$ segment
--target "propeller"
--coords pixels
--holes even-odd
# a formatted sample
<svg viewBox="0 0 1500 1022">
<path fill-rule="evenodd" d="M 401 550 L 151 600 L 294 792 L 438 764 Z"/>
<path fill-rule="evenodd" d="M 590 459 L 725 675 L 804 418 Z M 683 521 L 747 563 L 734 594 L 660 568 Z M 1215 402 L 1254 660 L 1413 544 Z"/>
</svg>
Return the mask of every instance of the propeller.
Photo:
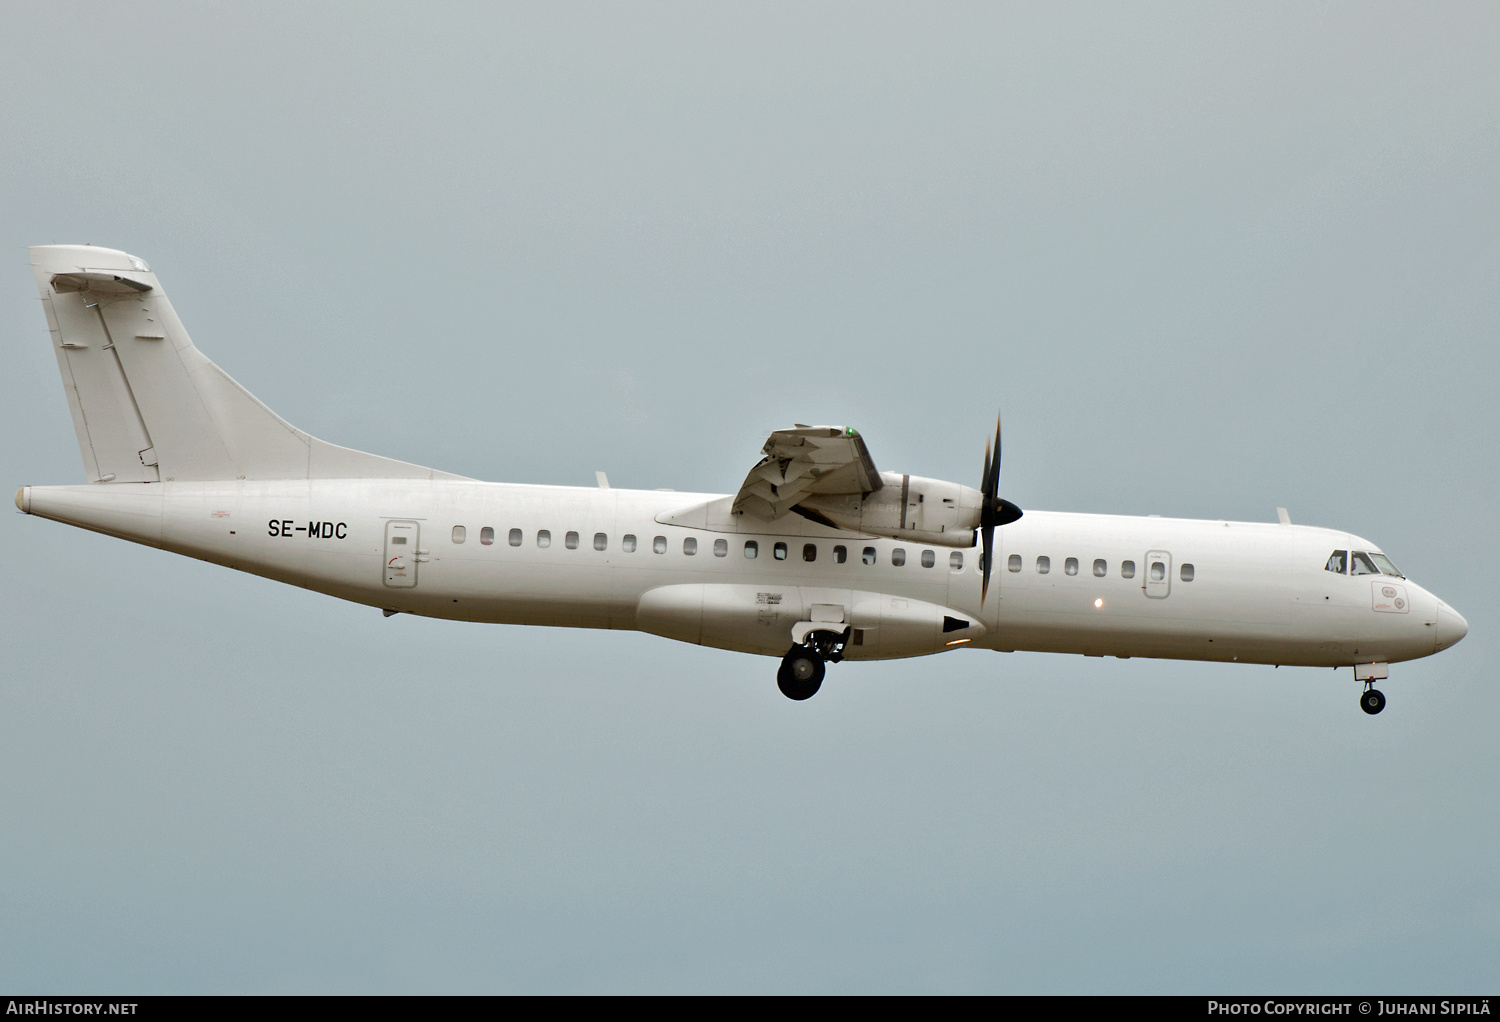
<svg viewBox="0 0 1500 1022">
<path fill-rule="evenodd" d="M 987 440 L 981 486 L 982 500 L 979 527 L 983 550 L 981 606 L 986 596 L 993 564 L 993 544 L 995 527 L 1011 523 L 1022 517 L 1023 511 L 1013 503 L 998 497 L 998 485 L 1001 457 L 1001 420 L 998 413 L 992 460 L 990 444 Z"/>
</svg>

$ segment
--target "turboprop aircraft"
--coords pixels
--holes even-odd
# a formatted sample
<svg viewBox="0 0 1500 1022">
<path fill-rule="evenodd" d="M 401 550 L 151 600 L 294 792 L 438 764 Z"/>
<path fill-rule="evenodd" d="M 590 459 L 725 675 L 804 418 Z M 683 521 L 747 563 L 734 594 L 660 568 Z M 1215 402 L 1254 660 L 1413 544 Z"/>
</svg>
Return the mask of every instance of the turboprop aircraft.
<svg viewBox="0 0 1500 1022">
<path fill-rule="evenodd" d="M 723 495 L 616 489 L 548 486 L 485 482 L 325 443 L 287 424 L 197 350 L 147 263 L 123 251 L 57 244 L 29 250 L 89 483 L 22 487 L 15 497 L 20 511 L 252 573 L 385 611 L 478 622 L 635 629 L 682 641 L 781 658 L 778 686 L 791 699 L 806 699 L 820 688 L 827 663 L 919 656 L 962 648 L 1353 668 L 1365 713 L 1380 713 L 1386 698 L 1372 683 L 1388 676 L 1388 664 L 1441 652 L 1467 634 L 1465 618 L 1402 574 L 1375 544 L 1342 531 L 1293 525 L 1283 510 L 1276 524 L 1025 511 L 999 496 L 1000 428 L 986 451 L 979 487 L 878 470 L 862 436 L 853 428 L 798 425 L 772 433 L 737 494 Z"/>
</svg>

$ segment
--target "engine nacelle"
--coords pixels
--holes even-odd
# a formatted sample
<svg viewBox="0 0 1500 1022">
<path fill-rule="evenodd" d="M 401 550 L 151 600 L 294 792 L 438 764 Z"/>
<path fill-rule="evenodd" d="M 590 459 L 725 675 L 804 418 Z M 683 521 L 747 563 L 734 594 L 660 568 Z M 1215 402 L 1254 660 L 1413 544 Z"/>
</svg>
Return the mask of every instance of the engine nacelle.
<svg viewBox="0 0 1500 1022">
<path fill-rule="evenodd" d="M 980 523 L 982 495 L 978 490 L 956 483 L 923 477 L 882 472 L 882 488 L 862 495 L 819 495 L 805 498 L 799 506 L 817 513 L 842 529 L 907 541 L 952 547 L 972 547 L 975 543 L 975 531 Z"/>
</svg>

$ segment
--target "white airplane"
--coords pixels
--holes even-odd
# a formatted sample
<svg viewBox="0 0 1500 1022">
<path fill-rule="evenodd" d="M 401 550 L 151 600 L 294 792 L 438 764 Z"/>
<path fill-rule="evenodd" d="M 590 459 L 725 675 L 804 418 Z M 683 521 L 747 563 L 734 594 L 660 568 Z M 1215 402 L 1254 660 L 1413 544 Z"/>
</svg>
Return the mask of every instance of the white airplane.
<svg viewBox="0 0 1500 1022">
<path fill-rule="evenodd" d="M 195 348 L 146 262 L 122 251 L 55 244 L 29 250 L 87 474 L 86 486 L 23 486 L 15 497 L 23 512 L 227 566 L 395 613 L 481 622 L 632 629 L 692 643 L 781 658 L 778 686 L 792 700 L 814 695 L 830 662 L 918 656 L 961 648 L 1353 668 L 1365 713 L 1380 713 L 1386 699 L 1372 684 L 1388 676 L 1388 665 L 1445 650 L 1468 632 L 1463 616 L 1403 575 L 1374 544 L 1342 531 L 1293 525 L 1279 508 L 1279 524 L 1022 511 L 998 496 L 1000 429 L 985 457 L 981 488 L 878 470 L 854 428 L 799 426 L 774 432 L 736 495 L 612 489 L 545 486 L 484 482 L 333 445 L 309 436 L 278 417 Z"/>
</svg>

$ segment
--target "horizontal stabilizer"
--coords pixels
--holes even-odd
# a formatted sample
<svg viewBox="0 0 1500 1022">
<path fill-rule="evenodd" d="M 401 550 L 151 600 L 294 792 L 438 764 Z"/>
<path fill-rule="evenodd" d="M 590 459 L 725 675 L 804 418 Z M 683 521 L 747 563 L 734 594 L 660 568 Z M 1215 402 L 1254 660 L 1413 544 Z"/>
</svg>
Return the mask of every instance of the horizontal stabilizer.
<svg viewBox="0 0 1500 1022">
<path fill-rule="evenodd" d="M 54 291 L 60 294 L 87 292 L 114 294 L 126 294 L 146 292 L 152 290 L 151 285 L 129 278 L 110 273 L 90 272 L 75 272 L 54 274 L 51 281 Z"/>
</svg>

